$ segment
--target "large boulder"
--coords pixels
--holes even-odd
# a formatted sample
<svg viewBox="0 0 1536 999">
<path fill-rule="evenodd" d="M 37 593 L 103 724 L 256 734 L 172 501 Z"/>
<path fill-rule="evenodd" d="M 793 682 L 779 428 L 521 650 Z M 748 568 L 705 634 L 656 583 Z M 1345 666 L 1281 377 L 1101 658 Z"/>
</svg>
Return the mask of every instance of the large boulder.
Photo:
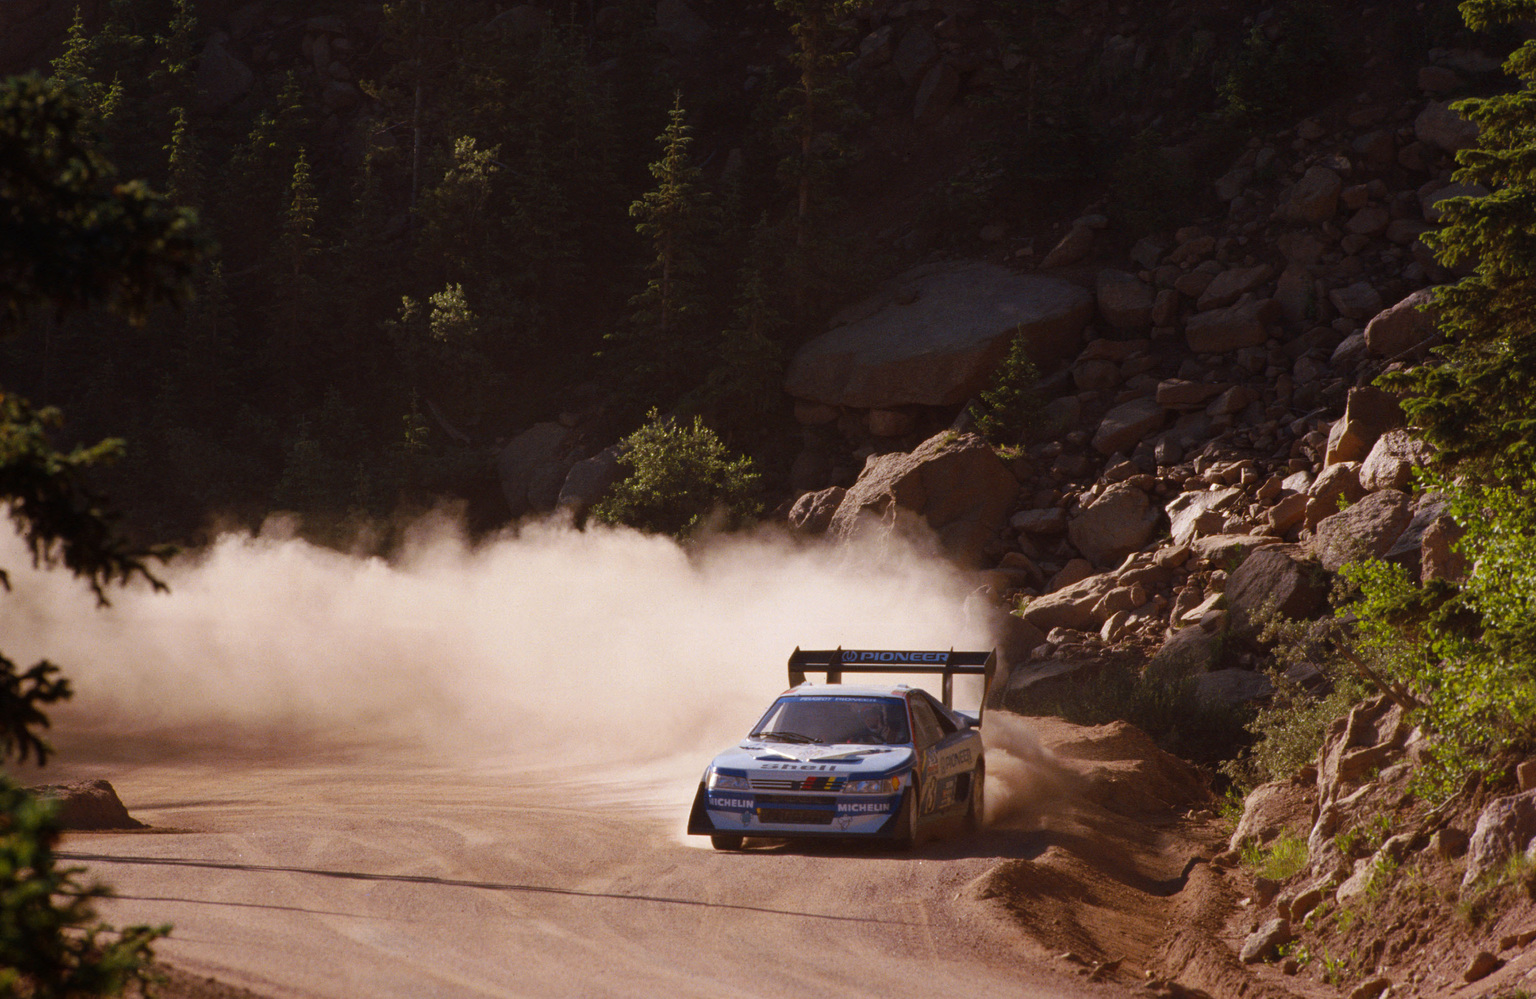
<svg viewBox="0 0 1536 999">
<path fill-rule="evenodd" d="M 1134 274 L 1114 269 L 1105 269 L 1098 273 L 1096 281 L 1096 294 L 1098 309 L 1105 322 L 1116 329 L 1127 330 L 1141 329 L 1150 326 L 1154 301 L 1153 289 Z"/>
<path fill-rule="evenodd" d="M 246 64 L 229 52 L 225 45 L 226 38 L 222 32 L 214 32 L 209 38 L 200 56 L 195 84 L 197 95 L 197 109 L 203 113 L 212 113 L 243 97 L 251 88 L 256 76 Z"/>
<path fill-rule="evenodd" d="M 1196 701 L 1207 708 L 1222 709 L 1233 709 L 1250 702 L 1263 700 L 1273 696 L 1275 689 L 1273 683 L 1265 674 L 1248 669 L 1233 668 L 1212 671 L 1194 676 L 1192 688 Z"/>
<path fill-rule="evenodd" d="M 1162 678 L 1181 678 L 1203 674 L 1212 670 L 1221 659 L 1224 637 L 1219 631 L 1209 631 L 1198 625 L 1190 625 L 1179 629 L 1168 636 L 1148 664 L 1147 675 Z"/>
<path fill-rule="evenodd" d="M 1244 348 L 1262 346 L 1269 337 L 1268 326 L 1282 319 L 1283 311 L 1273 299 L 1245 299 L 1229 307 L 1211 309 L 1192 316 L 1186 324 L 1185 337 L 1191 351 L 1202 354 L 1226 353 Z"/>
<path fill-rule="evenodd" d="M 1405 429 L 1394 429 L 1386 432 L 1377 440 L 1361 465 L 1358 476 L 1362 487 L 1367 493 L 1387 488 L 1404 489 L 1412 482 L 1412 468 L 1428 465 L 1431 455 L 1429 444 L 1412 437 Z"/>
<path fill-rule="evenodd" d="M 1116 587 L 1117 581 L 1111 572 L 1087 577 L 1029 601 L 1021 613 L 1023 619 L 1046 633 L 1057 627 L 1080 631 L 1097 629 L 1104 622 L 1096 613 L 1096 609 L 1105 595 Z"/>
<path fill-rule="evenodd" d="M 888 534 L 924 525 L 935 535 L 945 553 L 962 564 L 978 565 L 984 549 L 1002 528 L 1017 499 L 1019 483 L 987 443 L 975 435 L 946 432 L 929 439 L 909 454 L 899 452 L 871 457 L 856 482 L 843 497 L 829 523 L 828 534 L 844 540 L 874 532 Z"/>
<path fill-rule="evenodd" d="M 793 505 L 788 515 L 788 521 L 791 527 L 806 534 L 820 534 L 825 532 L 847 492 L 846 488 L 834 486 L 823 490 L 802 494 Z"/>
<path fill-rule="evenodd" d="M 913 118 L 920 125 L 930 125 L 939 121 L 958 96 L 962 83 L 960 75 L 954 67 L 945 62 L 938 62 L 925 74 L 914 101 Z"/>
<path fill-rule="evenodd" d="M 1045 367 L 1074 356 L 1080 348 L 1082 330 L 1093 314 L 1093 298 L 1084 290 L 1059 278 L 1020 274 L 992 264 L 968 263 L 922 268 L 909 273 L 843 315 L 851 321 L 807 343 L 795 354 L 786 377 L 785 390 L 795 398 L 836 406 L 885 409 L 915 404 L 941 406 L 958 405 L 983 389 L 1016 334 L 1024 336 L 1035 362 Z"/>
<path fill-rule="evenodd" d="M 1267 843 L 1288 832 L 1299 837 L 1307 834 L 1313 822 L 1313 805 L 1314 787 L 1295 778 L 1263 784 L 1253 790 L 1245 799 L 1243 814 L 1229 841 L 1229 849 L 1237 850 L 1250 843 Z"/>
<path fill-rule="evenodd" d="M 1351 388 L 1348 393 L 1344 415 L 1332 425 L 1328 437 L 1325 464 L 1329 465 L 1349 461 L 1362 461 L 1382 434 L 1391 429 L 1403 426 L 1405 422 L 1403 411 L 1395 398 L 1377 387 L 1368 385 Z"/>
<path fill-rule="evenodd" d="M 1323 567 L 1330 572 L 1335 572 L 1348 562 L 1369 558 L 1380 558 L 1387 554 L 1412 519 L 1411 500 L 1401 491 L 1388 489 L 1369 494 L 1358 502 L 1318 523 L 1312 543 L 1313 549 Z"/>
<path fill-rule="evenodd" d="M 1316 784 L 1319 814 L 1309 839 L 1309 852 L 1317 856 L 1323 856 L 1320 840 L 1333 838 L 1337 821 L 1360 800 L 1351 792 L 1357 785 L 1368 780 L 1383 767 L 1402 756 L 1411 730 L 1401 707 L 1384 697 L 1378 697 L 1355 705 L 1345 718 L 1336 720 L 1329 725 L 1318 753 Z M 1322 806 L 1338 803 L 1340 809 L 1334 809 L 1331 822 Z"/>
<path fill-rule="evenodd" d="M 1429 307 L 1432 297 L 1430 289 L 1422 289 L 1413 293 L 1376 315 L 1365 328 L 1365 338 L 1368 349 L 1373 356 L 1390 360 L 1408 357 L 1420 358 L 1437 336 L 1435 315 Z"/>
<path fill-rule="evenodd" d="M 579 517 L 599 501 L 621 477 L 622 473 L 618 460 L 618 447 L 610 447 L 596 455 L 577 462 L 571 467 L 564 480 L 557 499 L 557 506 L 571 511 Z"/>
<path fill-rule="evenodd" d="M 1233 268 L 1216 275 L 1197 300 L 1197 309 L 1203 311 L 1232 305 L 1244 294 L 1260 288 L 1273 274 L 1273 268 L 1267 264 L 1261 264 L 1251 267 Z"/>
<path fill-rule="evenodd" d="M 1161 429 L 1167 418 L 1167 412 L 1153 397 L 1148 396 L 1131 400 L 1113 408 L 1104 416 L 1091 444 L 1099 453 L 1107 456 L 1118 452 L 1128 453 L 1145 438 Z"/>
<path fill-rule="evenodd" d="M 1339 197 L 1343 189 L 1343 182 L 1338 174 L 1327 166 L 1315 165 L 1308 169 L 1302 177 L 1287 193 L 1282 207 L 1285 218 L 1289 221 L 1306 224 L 1316 224 L 1330 219 L 1337 210 Z"/>
<path fill-rule="evenodd" d="M 574 432 L 558 423 L 547 422 L 534 425 L 507 443 L 496 457 L 496 466 L 505 499 L 512 517 L 522 516 L 531 509 L 546 509 L 554 504 L 573 462 L 566 455 L 574 440 Z M 553 482 L 553 495 L 548 495 Z"/>
<path fill-rule="evenodd" d="M 1421 577 L 1424 539 L 1436 522 L 1442 520 L 1447 514 L 1446 502 L 1439 494 L 1431 493 L 1416 496 L 1411 505 L 1412 518 L 1384 556 L 1386 560 L 1401 565 L 1415 578 Z"/>
<path fill-rule="evenodd" d="M 1467 559 L 1457 546 L 1465 532 L 1450 516 L 1440 516 L 1427 527 L 1421 539 L 1420 562 L 1420 578 L 1423 583 L 1432 579 L 1459 580 L 1464 577 L 1467 569 Z"/>
<path fill-rule="evenodd" d="M 1479 817 L 1468 845 L 1466 869 L 1462 881 L 1463 888 L 1470 887 L 1483 878 L 1501 869 L 1514 857 L 1524 853 L 1536 836 L 1536 790 L 1491 800 L 1484 808 Z"/>
<path fill-rule="evenodd" d="M 1308 501 L 1305 515 L 1307 525 L 1315 527 L 1319 522 L 1339 511 L 1341 502 L 1355 503 L 1365 494 L 1359 478 L 1360 462 L 1347 461 L 1328 465 L 1307 490 Z"/>
<path fill-rule="evenodd" d="M 1139 550 L 1149 539 L 1162 516 L 1161 508 L 1153 505 L 1144 491 L 1128 483 L 1120 483 L 1111 486 L 1071 520 L 1068 526 L 1068 538 L 1083 556 L 1100 568 L 1116 565 L 1132 552 Z"/>
<path fill-rule="evenodd" d="M 1242 490 L 1234 487 L 1182 493 L 1165 506 L 1169 518 L 1172 538 L 1175 545 L 1187 544 L 1199 530 L 1201 518 L 1234 502 L 1243 495 Z"/>
<path fill-rule="evenodd" d="M 1476 144 L 1479 131 L 1476 124 L 1467 120 L 1451 108 L 1452 101 L 1440 101 L 1428 103 L 1414 121 L 1414 135 L 1420 142 L 1448 153 L 1453 153 Z"/>
<path fill-rule="evenodd" d="M 1324 607 L 1327 595 L 1326 579 L 1313 567 L 1297 561 L 1286 548 L 1270 547 L 1251 552 L 1230 575 L 1224 590 L 1233 633 L 1251 642 L 1258 638 L 1266 622 L 1275 615 L 1294 620 L 1309 618 Z"/>
<path fill-rule="evenodd" d="M 1344 287 L 1331 290 L 1328 294 L 1329 301 L 1342 316 L 1357 321 L 1364 321 L 1380 312 L 1384 305 L 1381 295 L 1369 281 L 1361 280 Z"/>
</svg>

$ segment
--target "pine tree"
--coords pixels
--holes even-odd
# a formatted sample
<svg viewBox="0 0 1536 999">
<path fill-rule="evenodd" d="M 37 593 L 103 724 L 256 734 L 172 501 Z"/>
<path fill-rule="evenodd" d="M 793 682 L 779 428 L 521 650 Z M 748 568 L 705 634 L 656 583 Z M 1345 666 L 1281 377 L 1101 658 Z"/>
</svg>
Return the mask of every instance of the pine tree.
<svg viewBox="0 0 1536 999">
<path fill-rule="evenodd" d="M 79 128 L 89 112 L 71 104 L 56 83 L 20 76 L 0 82 L 0 332 L 9 333 L 29 314 L 46 309 L 57 314 L 105 303 L 140 321 L 156 302 L 180 302 L 202 246 L 192 230 L 190 214 L 171 208 L 141 184 L 119 182 L 112 164 L 84 143 Z M 118 995 L 130 982 L 146 983 L 153 941 L 169 928 L 136 926 L 117 932 L 100 922 L 92 905 L 107 891 L 81 879 L 79 867 L 59 867 L 56 849 L 62 830 L 54 809 L 0 775 L 0 993 L 30 996 Z M 38 409 L 14 392 L 0 391 L 0 509 L 4 509 L 34 565 L 62 568 L 83 582 L 105 603 L 107 587 L 139 578 L 162 590 L 149 565 L 156 553 L 122 539 L 88 477 L 90 468 L 122 454 L 122 443 L 112 440 L 60 452 L 49 439 L 61 416 L 54 410 Z M 44 660 L 24 669 L 0 654 L 0 760 L 45 761 L 51 750 L 41 737 L 49 708 L 72 694 L 56 666 Z"/>
<path fill-rule="evenodd" d="M 779 177 L 791 192 L 793 204 L 788 223 L 792 236 L 792 249 L 785 265 L 797 321 L 806 319 L 811 294 L 828 286 L 828 271 L 835 268 L 837 254 L 828 242 L 824 219 L 836 204 L 831 192 L 837 172 L 853 155 L 846 138 L 849 128 L 862 117 L 850 96 L 850 81 L 842 69 L 848 54 L 834 46 L 840 20 L 850 15 L 857 6 L 854 0 L 774 0 L 776 7 L 796 19 L 791 27 L 796 46 L 791 57 L 798 79 L 780 95 L 788 106 L 781 123 L 782 138 L 790 152 L 779 163 Z"/>
<path fill-rule="evenodd" d="M 204 174 L 200 148 L 192 132 L 185 108 L 176 107 L 171 110 L 173 122 L 170 143 L 166 146 L 167 160 L 167 195 L 182 206 L 199 207 L 202 202 Z"/>
<path fill-rule="evenodd" d="M 657 140 L 661 156 L 649 165 L 656 185 L 629 206 L 637 233 L 649 243 L 648 284 L 629 301 L 631 312 L 627 322 L 607 336 L 604 355 L 615 371 L 622 373 L 622 391 L 635 412 L 656 404 L 668 404 L 701 372 L 701 316 L 695 281 L 701 273 L 705 242 L 718 224 L 718 212 L 711 198 L 700 187 L 701 172 L 689 156 L 690 131 L 680 93 L 675 95 L 667 126 Z"/>
<path fill-rule="evenodd" d="M 83 14 L 77 6 L 60 55 L 51 62 L 52 77 L 61 87 L 73 89 L 75 100 L 82 113 L 82 125 L 94 135 L 98 135 L 101 128 L 118 110 L 123 98 L 123 87 L 120 80 L 115 78 L 110 84 L 96 80 L 96 43 L 86 32 Z"/>
<path fill-rule="evenodd" d="M 445 281 L 450 275 L 474 281 L 492 281 L 508 266 L 507 253 L 509 247 L 500 213 L 492 210 L 495 185 L 502 170 L 498 163 L 499 145 L 480 149 L 475 138 L 465 135 L 455 141 L 450 160 L 441 180 L 423 195 L 420 212 L 422 236 L 420 259 L 433 267 Z"/>
<path fill-rule="evenodd" d="M 637 325 L 648 328 L 652 337 L 662 341 L 674 334 L 694 307 L 691 279 L 702 271 L 700 258 L 701 242 L 716 218 L 708 195 L 700 189 L 700 171 L 689 155 L 690 131 L 678 92 L 666 128 L 657 140 L 663 154 L 649 166 L 657 185 L 629 206 L 629 215 L 636 220 L 636 231 L 650 242 L 652 258 L 648 269 L 652 276 L 644 291 L 631 300 Z"/>
<path fill-rule="evenodd" d="M 276 294 L 275 366 L 282 374 L 289 414 L 296 413 L 319 373 L 313 363 L 324 326 L 319 316 L 320 303 L 313 259 L 320 251 L 316 228 L 319 206 L 305 149 L 300 147 L 293 169 L 284 211 L 278 249 L 280 271 L 274 283 Z"/>
<path fill-rule="evenodd" d="M 153 38 L 157 49 L 157 57 L 149 75 L 150 89 L 161 99 L 177 104 L 189 104 L 194 96 L 194 62 L 197 56 L 197 19 L 193 10 L 192 0 L 173 0 L 172 14 L 163 34 L 158 34 Z"/>
<path fill-rule="evenodd" d="M 764 219 L 755 229 L 749 255 L 738 275 L 738 295 L 732 323 L 719 335 L 715 347 L 716 358 L 699 395 L 698 407 L 713 414 L 716 423 L 732 431 L 735 440 L 764 434 L 769 416 L 781 405 L 785 350 L 779 336 L 786 322 L 774 306 L 767 269 L 773 232 Z"/>
<path fill-rule="evenodd" d="M 1403 404 L 1414 424 L 1446 462 L 1471 462 L 1490 477 L 1536 478 L 1536 417 L 1529 404 L 1536 392 L 1536 238 L 1536 71 L 1536 41 L 1527 41 L 1509 57 L 1504 69 L 1523 84 L 1510 93 L 1463 101 L 1455 107 L 1481 127 L 1478 145 L 1459 154 L 1455 181 L 1482 185 L 1493 192 L 1483 197 L 1449 199 L 1441 204 L 1444 226 L 1424 236 L 1446 266 L 1472 264 L 1473 272 L 1455 284 L 1437 289 L 1435 303 L 1445 341 L 1434 362 L 1385 382 L 1410 394 Z M 1530 16 L 1532 4 L 1515 0 L 1479 0 L 1462 5 L 1469 26 L 1478 30 Z"/>
</svg>

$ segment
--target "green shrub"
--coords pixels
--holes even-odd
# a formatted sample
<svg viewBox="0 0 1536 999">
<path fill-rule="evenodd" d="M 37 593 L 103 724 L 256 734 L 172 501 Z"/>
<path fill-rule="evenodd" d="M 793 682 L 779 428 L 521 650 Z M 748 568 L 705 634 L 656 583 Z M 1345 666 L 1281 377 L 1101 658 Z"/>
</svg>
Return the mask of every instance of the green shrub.
<svg viewBox="0 0 1536 999">
<path fill-rule="evenodd" d="M 693 532 L 707 516 L 719 510 L 732 527 L 757 513 L 760 507 L 755 497 L 759 479 L 750 457 L 731 457 L 719 437 L 696 416 L 690 425 L 680 425 L 651 411 L 646 424 L 622 440 L 618 462 L 629 471 L 591 511 L 598 520 L 681 537 Z"/>
<path fill-rule="evenodd" d="M 1255 26 L 1239 49 L 1218 89 L 1223 103 L 1221 116 L 1236 121 L 1261 121 L 1290 112 L 1317 91 L 1321 81 L 1330 79 L 1340 60 L 1339 35 L 1332 13 L 1318 0 L 1297 0 L 1279 7 L 1270 24 Z"/>
<path fill-rule="evenodd" d="M 1243 755 L 1222 765 L 1222 771 L 1240 786 L 1249 789 L 1264 783 L 1291 777 L 1303 766 L 1315 761 L 1328 727 L 1335 720 L 1347 714 L 1351 707 L 1371 692 L 1366 685 L 1352 676 L 1340 675 L 1329 693 L 1316 697 L 1282 680 L 1269 703 L 1257 710 L 1248 726 L 1254 742 Z"/>
<path fill-rule="evenodd" d="M 1451 515 L 1466 531 L 1458 546 L 1473 568 L 1460 586 L 1439 581 L 1423 587 L 1412 582 L 1402 568 L 1376 559 L 1347 565 L 1340 574 L 1358 588 L 1358 599 L 1349 610 L 1359 619 L 1357 649 L 1375 659 L 1388 677 L 1402 683 L 1421 704 L 1416 718 L 1435 738 L 1434 752 L 1417 777 L 1417 787 L 1433 799 L 1452 794 L 1471 773 L 1487 773 L 1504 751 L 1536 746 L 1536 624 L 1530 610 L 1536 606 L 1536 512 L 1528 500 L 1535 473 L 1524 483 L 1477 484 L 1431 477 L 1430 484 L 1439 490 Z"/>
<path fill-rule="evenodd" d="M 1266 847 L 1253 842 L 1245 846 L 1242 852 L 1242 863 L 1258 876 L 1277 881 L 1285 881 L 1306 867 L 1308 853 L 1307 840 L 1286 830 Z"/>
<path fill-rule="evenodd" d="M 131 926 L 118 930 L 98 921 L 92 903 L 111 894 L 102 886 L 81 881 L 82 867 L 58 868 L 54 850 L 61 832 L 55 803 L 40 800 L 0 775 L 0 914 L 0 996 L 63 999 L 67 997 L 119 995 L 130 982 L 148 982 L 153 941 L 169 933 L 169 926 Z"/>
<path fill-rule="evenodd" d="M 994 374 L 989 388 L 983 391 L 971 410 L 976 430 L 993 445 L 1005 446 L 1019 443 L 1027 432 L 1038 424 L 1042 403 L 1035 389 L 1040 374 L 1028 354 L 1028 343 L 1022 333 L 1017 333 L 1011 341 L 1008 353 Z"/>
<path fill-rule="evenodd" d="M 1148 233 L 1170 226 L 1194 213 L 1196 198 L 1201 188 L 1198 175 L 1163 148 L 1163 136 L 1156 131 L 1148 130 L 1136 136 L 1110 169 L 1110 197 L 1114 213 L 1132 234 Z"/>
<path fill-rule="evenodd" d="M 1245 725 L 1251 714 L 1249 707 L 1229 708 L 1205 704 L 1196 696 L 1193 678 L 1144 675 L 1121 663 L 1107 663 L 1095 669 L 1084 669 L 1085 678 L 1045 684 L 1009 695 L 1007 709 L 1023 714 L 1054 715 L 1076 724 L 1095 725 L 1124 720 L 1150 734 L 1161 748 L 1199 763 L 1212 764 L 1233 757 L 1248 741 Z"/>
</svg>

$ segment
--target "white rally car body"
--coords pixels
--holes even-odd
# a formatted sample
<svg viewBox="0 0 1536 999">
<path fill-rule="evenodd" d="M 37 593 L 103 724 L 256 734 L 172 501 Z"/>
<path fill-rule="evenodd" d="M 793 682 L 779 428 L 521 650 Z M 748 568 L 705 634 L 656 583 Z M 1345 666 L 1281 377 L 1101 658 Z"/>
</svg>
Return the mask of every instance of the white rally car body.
<svg viewBox="0 0 1536 999">
<path fill-rule="evenodd" d="M 947 695 L 955 673 L 984 673 L 989 681 L 996 659 L 989 653 L 836 651 L 803 653 L 797 649 L 789 668 L 794 687 L 780 696 L 741 743 L 715 757 L 702 777 L 689 820 L 690 834 L 710 835 L 716 848 L 737 849 L 745 838 L 847 837 L 878 838 L 909 846 L 935 821 L 949 816 L 976 825 L 982 818 L 984 762 L 979 713 L 955 711 L 923 690 L 901 685 L 816 684 L 803 682 L 805 670 L 824 671 L 835 681 L 845 672 L 943 673 Z"/>
</svg>

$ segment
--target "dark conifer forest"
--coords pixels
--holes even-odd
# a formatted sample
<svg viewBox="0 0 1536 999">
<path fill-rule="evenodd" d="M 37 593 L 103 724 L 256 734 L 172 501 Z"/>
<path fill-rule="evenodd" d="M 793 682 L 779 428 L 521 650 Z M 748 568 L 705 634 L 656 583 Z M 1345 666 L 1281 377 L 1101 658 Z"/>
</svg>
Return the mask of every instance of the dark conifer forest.
<svg viewBox="0 0 1536 999">
<path fill-rule="evenodd" d="M 0 346 L 6 388 L 66 413 L 65 440 L 125 439 L 128 459 L 98 474 L 135 529 L 157 538 L 194 539 L 214 522 L 254 522 L 276 509 L 335 526 L 459 499 L 483 526 L 505 518 L 491 460 L 495 445 L 535 420 L 577 412 L 605 444 L 638 426 L 650 407 L 701 413 L 741 451 L 761 447 L 781 403 L 777 386 L 786 329 L 824 305 L 832 276 L 815 259 L 839 148 L 815 143 L 850 106 L 829 86 L 832 3 L 745 6 L 733 21 L 746 40 L 715 59 L 764 51 L 753 87 L 711 82 L 709 52 L 680 60 L 657 30 L 654 5 L 627 0 L 600 12 L 451 0 L 226 5 L 186 0 L 116 0 L 82 8 L 43 75 L 83 106 L 82 137 L 119 169 L 196 211 L 207 244 L 189 307 L 153 311 L 142 325 L 96 314 L 33 316 Z M 791 59 L 798 37 L 814 54 Z"/>
</svg>

